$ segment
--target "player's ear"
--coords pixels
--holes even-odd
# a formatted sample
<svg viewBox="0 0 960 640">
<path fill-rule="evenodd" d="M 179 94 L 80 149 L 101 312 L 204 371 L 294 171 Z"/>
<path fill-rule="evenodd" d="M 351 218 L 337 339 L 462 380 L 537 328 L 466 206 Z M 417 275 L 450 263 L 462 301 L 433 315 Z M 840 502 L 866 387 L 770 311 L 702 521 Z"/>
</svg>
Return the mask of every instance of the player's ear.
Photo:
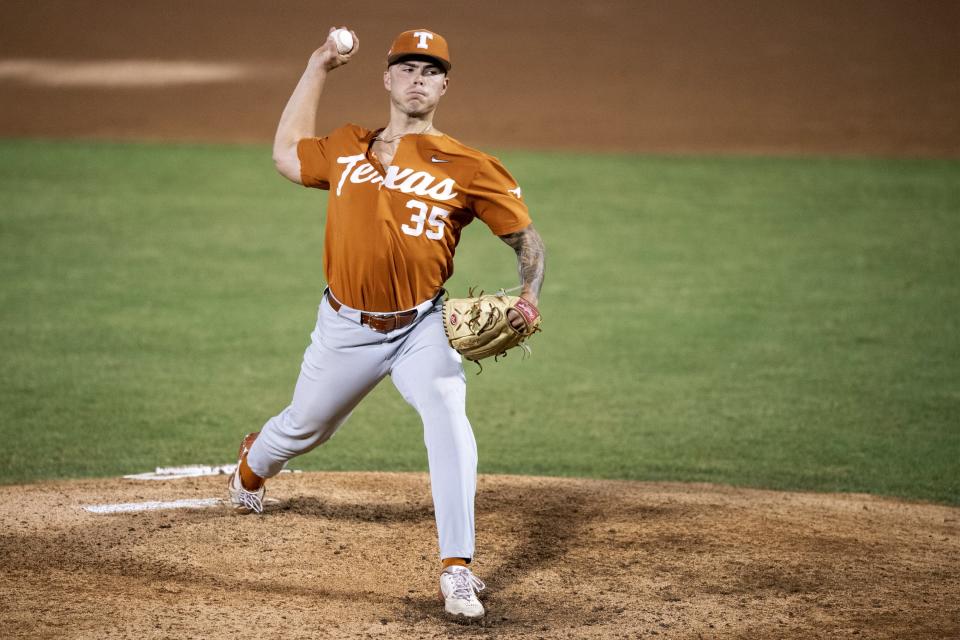
<svg viewBox="0 0 960 640">
<path fill-rule="evenodd" d="M 383 77 L 384 84 L 384 88 L 389 92 L 391 89 L 391 79 L 389 67 L 384 72 L 384 79 Z"/>
<path fill-rule="evenodd" d="M 445 94 L 449 83 L 449 76 L 446 74 L 444 74 L 444 78 L 440 94 L 441 96 Z"/>
</svg>

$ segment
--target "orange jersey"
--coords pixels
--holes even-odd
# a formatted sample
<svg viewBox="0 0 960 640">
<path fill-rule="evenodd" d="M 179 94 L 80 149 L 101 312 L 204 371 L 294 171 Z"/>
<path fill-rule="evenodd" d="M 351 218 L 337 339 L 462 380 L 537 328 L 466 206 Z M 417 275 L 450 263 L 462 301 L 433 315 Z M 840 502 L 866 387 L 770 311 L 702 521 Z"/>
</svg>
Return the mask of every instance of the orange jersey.
<svg viewBox="0 0 960 640">
<path fill-rule="evenodd" d="M 446 135 L 406 134 L 399 142 L 391 167 L 384 169 L 371 151 L 376 132 L 349 123 L 325 137 L 301 139 L 297 148 L 303 185 L 329 190 L 324 265 L 328 286 L 339 301 L 353 308 L 374 312 L 392 312 L 411 308 L 435 296 L 453 272 L 453 256 L 463 228 L 477 216 L 498 236 L 522 230 L 532 222 L 517 183 L 496 158 L 471 148 Z"/>
</svg>

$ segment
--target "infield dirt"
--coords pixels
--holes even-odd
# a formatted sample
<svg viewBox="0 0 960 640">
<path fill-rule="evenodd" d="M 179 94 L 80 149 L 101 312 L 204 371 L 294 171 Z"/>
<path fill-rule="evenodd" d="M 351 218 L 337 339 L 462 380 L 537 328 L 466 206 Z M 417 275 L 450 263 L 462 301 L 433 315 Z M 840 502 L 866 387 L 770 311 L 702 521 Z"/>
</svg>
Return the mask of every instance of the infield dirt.
<svg viewBox="0 0 960 640">
<path fill-rule="evenodd" d="M 438 564 L 428 477 L 424 474 L 307 473 L 281 476 L 271 481 L 269 494 L 275 498 L 263 515 L 238 515 L 224 505 L 205 509 L 99 515 L 82 508 L 94 504 L 223 497 L 225 476 L 158 482 L 123 480 L 84 481 L 5 488 L 0 508 L 5 529 L 0 541 L 0 571 L 7 579 L 1 611 L 4 637 L 165 638 L 430 638 L 452 636 L 472 638 L 771 638 L 775 637 L 952 638 L 960 636 L 956 595 L 960 590 L 960 509 L 863 496 L 787 493 L 694 485 L 492 476 L 481 476 L 477 503 L 478 553 L 474 568 L 489 586 L 482 595 L 489 614 L 478 624 L 463 625 L 445 620 L 437 593 Z"/>
</svg>

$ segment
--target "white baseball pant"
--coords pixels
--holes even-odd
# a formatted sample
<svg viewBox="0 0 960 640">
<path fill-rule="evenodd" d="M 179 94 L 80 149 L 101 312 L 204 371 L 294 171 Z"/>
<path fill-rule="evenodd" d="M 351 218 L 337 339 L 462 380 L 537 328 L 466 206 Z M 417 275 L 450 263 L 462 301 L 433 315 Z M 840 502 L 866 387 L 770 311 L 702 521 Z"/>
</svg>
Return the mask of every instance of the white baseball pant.
<svg viewBox="0 0 960 640">
<path fill-rule="evenodd" d="M 291 404 L 265 424 L 247 456 L 248 465 L 259 477 L 268 478 L 278 474 L 288 460 L 326 442 L 348 418 L 355 406 L 388 374 L 404 399 L 418 411 L 423 423 L 441 557 L 474 557 L 474 500 L 476 488 L 477 451 L 473 432 L 466 415 L 466 383 L 460 355 L 450 347 L 443 330 L 441 302 L 433 299 L 416 307 L 420 313 L 413 325 L 382 334 L 360 324 L 360 311 L 344 306 L 334 312 L 325 295 L 319 307 L 317 323 L 306 350 Z"/>
</svg>

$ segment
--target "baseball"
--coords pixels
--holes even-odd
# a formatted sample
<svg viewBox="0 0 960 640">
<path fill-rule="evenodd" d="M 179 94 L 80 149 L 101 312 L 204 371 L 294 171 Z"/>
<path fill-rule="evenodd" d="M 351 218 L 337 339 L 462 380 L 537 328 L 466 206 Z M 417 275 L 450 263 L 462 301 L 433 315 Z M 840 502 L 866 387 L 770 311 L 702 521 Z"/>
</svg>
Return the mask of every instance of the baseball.
<svg viewBox="0 0 960 640">
<path fill-rule="evenodd" d="M 339 54 L 346 54 L 353 50 L 354 46 L 354 40 L 352 35 L 347 29 L 336 29 L 333 34 L 337 49 Z"/>
</svg>

